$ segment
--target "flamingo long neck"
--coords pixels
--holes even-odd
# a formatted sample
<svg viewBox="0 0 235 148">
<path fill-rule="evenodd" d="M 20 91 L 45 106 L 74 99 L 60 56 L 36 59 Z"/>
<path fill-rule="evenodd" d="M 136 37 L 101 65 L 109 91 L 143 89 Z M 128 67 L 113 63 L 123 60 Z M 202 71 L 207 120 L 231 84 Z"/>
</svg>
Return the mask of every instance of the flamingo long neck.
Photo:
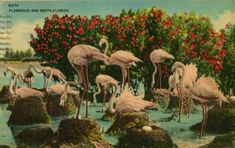
<svg viewBox="0 0 235 148">
<path fill-rule="evenodd" d="M 34 65 L 30 65 L 29 67 L 33 67 L 34 70 L 38 73 L 42 73 L 42 71 L 40 71 L 37 69 L 36 68 Z"/>
<path fill-rule="evenodd" d="M 109 109 L 110 113 L 115 113 L 116 112 L 116 108 L 114 109 L 113 107 L 114 103 L 116 100 L 116 98 L 115 98 L 117 94 L 117 87 L 119 86 L 115 85 L 114 86 L 115 90 L 112 95 L 111 98 L 109 105 Z"/>
<path fill-rule="evenodd" d="M 98 94 L 101 92 L 101 89 L 98 81 L 96 81 L 96 84 L 98 88 L 98 91 L 97 92 L 93 94 L 93 102 L 95 105 L 97 101 L 96 96 Z"/>
<path fill-rule="evenodd" d="M 50 88 L 49 85 L 51 81 L 53 73 L 51 68 L 47 69 L 50 71 L 50 75 L 48 79 L 46 84 L 46 88 L 45 88 L 47 92 L 48 92 Z"/>
<path fill-rule="evenodd" d="M 10 81 L 9 87 L 9 91 L 11 95 L 15 94 L 14 90 L 13 89 L 13 85 L 15 81 L 15 76 L 13 80 L 12 78 Z"/>
<path fill-rule="evenodd" d="M 184 86 L 183 79 L 184 81 L 185 73 L 185 67 L 182 67 L 182 72 L 183 70 L 182 75 L 182 76 L 180 80 L 180 87 L 183 88 Z M 179 75 L 180 75 L 180 74 L 179 73 Z"/>
<path fill-rule="evenodd" d="M 104 53 L 107 57 L 107 53 L 109 48 L 109 44 L 107 40 L 105 38 L 105 43 L 104 41 L 105 44 L 105 48 Z"/>
<path fill-rule="evenodd" d="M 154 87 L 155 81 L 155 76 L 157 72 L 157 68 L 156 64 L 152 62 L 154 66 L 154 71 L 152 75 L 152 78 L 151 87 Z"/>
</svg>

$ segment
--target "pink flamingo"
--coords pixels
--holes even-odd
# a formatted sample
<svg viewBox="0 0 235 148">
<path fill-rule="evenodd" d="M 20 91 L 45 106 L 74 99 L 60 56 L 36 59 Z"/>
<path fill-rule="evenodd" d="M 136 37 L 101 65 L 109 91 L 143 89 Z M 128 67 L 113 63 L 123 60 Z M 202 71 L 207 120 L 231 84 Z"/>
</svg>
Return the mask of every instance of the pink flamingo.
<svg viewBox="0 0 235 148">
<path fill-rule="evenodd" d="M 174 59 L 174 56 L 161 49 L 155 49 L 157 50 L 153 50 L 150 54 L 150 59 L 153 65 L 154 65 L 154 69 L 155 69 L 152 75 L 152 80 L 151 87 L 153 88 L 155 84 L 155 76 L 157 72 L 157 68 L 159 70 L 158 75 L 158 81 L 160 81 L 159 86 L 160 84 L 160 90 L 161 88 L 161 82 L 162 72 L 160 63 L 164 61 L 166 59 Z"/>
<path fill-rule="evenodd" d="M 103 99 L 102 110 L 101 112 L 103 113 L 106 101 L 106 91 L 108 87 L 108 85 L 114 86 L 112 85 L 118 85 L 118 81 L 111 77 L 112 76 L 101 74 L 99 74 L 96 78 L 96 84 L 98 88 L 98 90 L 95 94 L 94 92 L 93 97 L 94 98 L 93 102 L 95 106 L 97 104 L 96 95 L 98 95 L 101 91 L 100 85 L 104 86 L 103 87 L 104 94 Z"/>
<path fill-rule="evenodd" d="M 23 79 L 24 83 L 27 83 L 28 87 L 31 87 L 32 85 L 32 77 L 34 77 L 33 73 L 32 72 L 28 66 L 28 70 L 27 68 L 23 73 Z"/>
<path fill-rule="evenodd" d="M 118 86 L 114 85 L 115 90 L 113 94 L 112 95 L 109 105 L 109 111 L 112 113 L 117 113 L 121 114 L 127 112 L 134 112 L 141 111 L 145 109 L 151 108 L 155 108 L 156 106 L 156 104 L 152 102 L 143 100 L 141 97 L 137 96 L 133 96 L 130 92 L 124 90 L 118 98 L 116 98 L 117 92 L 117 87 Z M 116 103 L 116 107 L 114 109 L 114 103 Z"/>
<path fill-rule="evenodd" d="M 44 89 L 47 89 L 50 81 L 52 79 L 53 73 L 52 68 L 48 67 L 43 67 L 41 71 L 37 70 L 35 66 L 31 64 L 29 65 L 29 69 L 30 71 L 31 67 L 34 68 L 35 71 L 40 74 L 40 73 L 43 74 L 44 78 Z"/>
<path fill-rule="evenodd" d="M 80 110 L 80 106 L 84 96 L 86 93 L 86 117 L 88 117 L 88 91 L 89 87 L 88 70 L 88 64 L 94 61 L 99 60 L 104 61 L 105 64 L 109 58 L 104 54 L 100 52 L 97 48 L 92 46 L 83 44 L 79 44 L 71 48 L 68 53 L 68 59 L 73 68 L 74 68 L 79 76 L 79 80 L 78 84 L 83 84 L 84 91 L 80 102 L 78 106 L 78 115 L 79 115 Z M 106 50 L 105 54 L 107 52 Z M 77 117 L 78 120 L 78 116 Z"/>
<path fill-rule="evenodd" d="M 219 89 L 218 85 L 212 77 L 207 77 L 203 76 L 198 79 L 189 89 L 186 89 L 184 86 L 183 81 L 185 77 L 185 73 L 183 72 L 182 78 L 180 81 L 179 85 L 181 93 L 189 93 L 191 94 L 194 101 L 202 106 L 202 116 L 203 116 L 201 129 L 200 133 L 200 137 L 204 135 L 205 134 L 205 130 L 207 118 L 207 108 L 209 105 L 213 105 L 217 103 L 220 103 L 221 106 L 222 102 L 229 102 Z M 176 67 L 181 67 L 183 70 L 184 72 L 184 65 L 179 63 L 175 67 L 173 64 L 172 70 L 174 71 Z"/>
<path fill-rule="evenodd" d="M 180 106 L 179 119 L 179 123 L 180 121 L 180 116 L 183 110 L 183 105 L 184 99 L 182 91 L 184 89 L 188 89 L 192 87 L 195 82 L 197 78 L 197 68 L 195 64 L 188 64 L 184 65 L 183 63 L 179 62 L 175 62 L 172 67 L 172 71 L 173 70 L 175 74 L 175 79 L 177 79 L 179 80 L 179 78 L 176 78 L 177 74 L 176 76 L 177 72 L 179 77 L 180 77 L 180 81 L 178 81 L 176 82 L 175 86 L 178 92 L 178 94 L 180 98 L 180 103 L 179 108 Z M 182 85 L 181 86 L 181 87 L 178 86 Z"/>
<path fill-rule="evenodd" d="M 106 65 L 116 65 L 120 67 L 121 67 L 122 75 L 122 85 L 121 90 L 122 92 L 125 88 L 126 81 L 127 75 L 129 78 L 129 67 L 137 65 L 134 63 L 139 62 L 141 62 L 141 60 L 133 55 L 131 52 L 122 50 L 119 50 L 111 54 L 110 59 L 107 63 L 106 61 Z M 104 37 L 103 36 L 99 43 L 99 44 L 101 47 L 104 43 L 105 45 L 105 53 L 106 55 L 109 47 L 109 44 L 106 38 Z M 130 80 L 131 79 L 127 80 L 130 81 Z M 129 84 L 131 83 L 129 82 L 128 82 Z"/>
</svg>

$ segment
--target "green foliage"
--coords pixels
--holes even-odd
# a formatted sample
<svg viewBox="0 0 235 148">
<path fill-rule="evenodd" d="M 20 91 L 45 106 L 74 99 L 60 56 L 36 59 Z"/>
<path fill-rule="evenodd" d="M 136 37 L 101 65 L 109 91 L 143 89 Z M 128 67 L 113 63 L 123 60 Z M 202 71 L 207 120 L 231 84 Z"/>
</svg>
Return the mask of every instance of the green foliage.
<svg viewBox="0 0 235 148">
<path fill-rule="evenodd" d="M 235 93 L 235 58 L 235 25 L 231 26 L 226 30 L 227 41 L 225 45 L 224 45 L 227 49 L 227 53 L 223 60 L 223 68 L 219 76 L 221 81 L 222 89 L 223 91 L 227 93 L 227 94 L 232 93 L 233 96 Z M 223 31 L 225 31 L 224 29 Z M 233 92 L 230 92 L 231 91 Z"/>
<path fill-rule="evenodd" d="M 25 50 L 27 51 L 19 50 L 14 51 L 13 49 L 10 49 L 6 51 L 5 56 L 7 58 L 19 58 L 32 57 L 33 55 L 32 50 L 30 49 Z"/>
</svg>

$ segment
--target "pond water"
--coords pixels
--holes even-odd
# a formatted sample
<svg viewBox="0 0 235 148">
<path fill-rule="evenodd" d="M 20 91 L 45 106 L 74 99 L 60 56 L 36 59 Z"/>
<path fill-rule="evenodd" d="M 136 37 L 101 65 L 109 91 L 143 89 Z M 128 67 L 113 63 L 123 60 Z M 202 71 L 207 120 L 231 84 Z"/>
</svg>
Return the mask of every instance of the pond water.
<svg viewBox="0 0 235 148">
<path fill-rule="evenodd" d="M 159 110 L 150 110 L 146 111 L 149 115 L 151 119 L 156 122 L 159 126 L 167 130 L 173 141 L 176 144 L 181 148 L 187 147 L 194 148 L 204 145 L 212 141 L 216 135 L 211 135 L 207 134 L 203 138 L 199 139 L 199 133 L 190 131 L 189 128 L 196 123 L 200 122 L 202 117 L 201 114 L 201 107 L 196 107 L 194 112 L 187 118 L 183 115 L 180 124 L 175 120 L 165 122 L 162 120 L 171 116 L 173 112 L 166 111 L 166 108 L 159 108 Z M 23 126 L 14 126 L 8 127 L 7 122 L 11 113 L 10 111 L 6 110 L 7 104 L 1 104 L 0 107 L 0 144 L 3 145 L 3 144 L 15 147 L 14 135 L 16 135 L 25 128 L 39 126 L 44 126 L 51 127 L 55 131 L 57 130 L 59 123 L 62 119 L 71 117 L 73 116 L 68 116 L 52 117 L 52 122 L 48 124 L 38 124 Z M 99 120 L 103 114 L 97 111 L 101 111 L 101 104 L 99 104 L 95 108 L 92 104 L 89 109 L 89 117 L 97 120 L 101 127 L 101 131 L 106 131 L 111 124 L 111 122 L 108 122 Z M 4 85 L 8 85 L 10 77 L 9 75 L 5 77 L 3 73 L 7 64 L 0 64 L 0 89 Z M 35 77 L 33 80 L 33 87 L 41 88 L 43 85 L 43 76 L 35 73 Z M 7 65 L 16 68 L 18 72 L 23 72 L 28 65 L 26 62 L 22 64 L 9 64 Z M 104 135 L 104 136 L 110 143 L 114 144 L 118 142 L 118 139 L 115 137 Z M 85 105 L 83 105 L 81 109 L 81 115 L 85 115 Z M 142 92 L 144 91 L 139 91 Z"/>
</svg>

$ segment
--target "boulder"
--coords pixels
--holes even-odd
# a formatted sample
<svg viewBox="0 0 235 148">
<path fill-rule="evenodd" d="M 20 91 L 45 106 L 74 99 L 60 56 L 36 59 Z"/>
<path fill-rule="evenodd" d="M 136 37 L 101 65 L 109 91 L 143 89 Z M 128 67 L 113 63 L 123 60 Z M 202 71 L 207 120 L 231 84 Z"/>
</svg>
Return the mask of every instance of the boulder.
<svg viewBox="0 0 235 148">
<path fill-rule="evenodd" d="M 47 148 L 54 147 L 85 147 L 95 147 L 98 145 L 109 148 L 113 146 L 106 141 L 105 141 L 100 132 L 100 127 L 98 123 L 94 120 L 92 119 L 83 118 L 79 120 L 73 119 L 65 119 L 61 121 L 57 131 L 55 135 L 51 141 L 44 145 L 44 147 L 49 147 Z"/>
<path fill-rule="evenodd" d="M 76 107 L 74 101 L 79 96 L 72 95 L 68 95 L 68 97 L 64 105 L 65 106 L 60 106 L 60 100 L 61 94 L 53 93 L 47 93 L 45 96 L 46 106 L 48 114 L 52 115 L 50 116 L 54 116 L 69 115 L 74 114 L 75 110 L 76 112 Z"/>
<path fill-rule="evenodd" d="M 40 145 L 45 143 L 49 141 L 53 136 L 53 130 L 51 128 L 45 127 L 32 127 L 34 128 L 29 128 L 25 129 L 16 136 L 17 142 L 18 143 L 22 143 L 32 146 Z"/>
<path fill-rule="evenodd" d="M 211 110 L 208 111 L 208 117 L 206 127 L 206 132 L 215 133 L 225 133 L 231 131 L 235 131 L 235 106 L 232 102 L 229 104 L 224 104 L 220 107 L 219 105 L 214 106 Z M 190 129 L 194 131 L 196 130 L 200 130 L 201 126 L 201 122 L 192 126 Z"/>
<path fill-rule="evenodd" d="M 50 122 L 50 118 L 46 110 L 46 106 L 42 99 L 43 98 L 37 98 L 30 97 L 26 98 L 16 99 L 16 100 L 12 109 L 12 112 L 9 119 L 8 124 L 15 124 L 22 125 L 40 123 L 46 123 Z"/>
<path fill-rule="evenodd" d="M 9 101 L 10 99 L 11 101 L 9 90 L 9 86 L 3 86 L 1 91 L 0 92 L 0 103 L 8 103 Z"/>
<path fill-rule="evenodd" d="M 227 133 L 223 135 L 217 136 L 216 136 L 212 142 L 204 146 L 200 147 L 201 148 L 234 148 L 235 146 L 235 131 L 234 131 Z"/>
<path fill-rule="evenodd" d="M 115 121 L 113 123 L 107 131 L 106 133 L 109 134 L 125 134 L 127 130 L 136 127 L 134 128 L 139 128 L 141 127 L 149 124 L 149 120 L 150 120 L 147 113 L 143 112 L 126 112 L 128 113 L 118 114 L 117 115 Z"/>
<path fill-rule="evenodd" d="M 171 138 L 165 130 L 157 126 L 153 125 L 152 125 L 150 129 L 152 130 L 143 130 L 143 128 L 133 128 L 128 130 L 126 135 L 122 136 L 119 140 L 118 145 L 117 143 L 116 147 L 126 148 L 133 147 L 142 147 L 161 148 L 173 148 L 174 146 L 173 142 Z"/>
</svg>

